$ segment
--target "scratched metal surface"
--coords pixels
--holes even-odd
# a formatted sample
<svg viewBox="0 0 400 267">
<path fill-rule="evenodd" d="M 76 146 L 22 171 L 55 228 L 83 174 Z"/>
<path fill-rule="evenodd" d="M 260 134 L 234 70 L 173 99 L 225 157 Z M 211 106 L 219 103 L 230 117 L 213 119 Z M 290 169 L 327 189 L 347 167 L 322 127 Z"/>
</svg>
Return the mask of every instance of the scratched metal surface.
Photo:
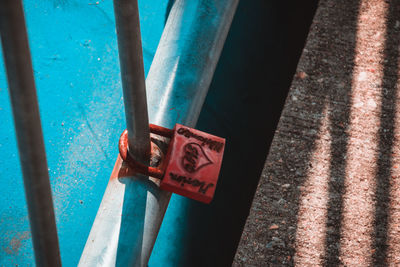
<svg viewBox="0 0 400 267">
<path fill-rule="evenodd" d="M 111 0 L 95 1 L 61 0 L 41 1 L 25 0 L 24 5 L 39 101 L 57 222 L 63 266 L 76 266 L 78 262 L 109 179 L 117 153 L 117 143 L 120 134 L 125 127 L 117 50 L 113 9 Z M 3 63 L 1 59 L 0 66 L 0 178 L 2 183 L 0 197 L 0 266 L 34 265 L 32 247 L 21 173 Z M 147 73 L 156 50 L 166 20 L 168 0 L 143 0 L 139 2 L 145 69 Z"/>
</svg>

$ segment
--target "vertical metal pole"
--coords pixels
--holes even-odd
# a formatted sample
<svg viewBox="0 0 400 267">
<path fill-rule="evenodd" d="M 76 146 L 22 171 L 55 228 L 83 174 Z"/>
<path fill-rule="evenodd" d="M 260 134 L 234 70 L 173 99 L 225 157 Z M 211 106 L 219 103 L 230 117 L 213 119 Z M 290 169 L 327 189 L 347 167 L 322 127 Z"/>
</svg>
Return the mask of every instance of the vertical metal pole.
<svg viewBox="0 0 400 267">
<path fill-rule="evenodd" d="M 118 41 L 119 54 L 122 84 L 123 88 L 126 122 L 128 133 L 129 147 L 129 151 L 134 158 L 146 164 L 149 162 L 150 154 L 150 136 L 146 94 L 145 79 L 143 61 L 138 5 L 137 0 L 114 0 L 114 8 Z"/>
<path fill-rule="evenodd" d="M 36 266 L 61 266 L 60 254 L 50 185 L 38 106 L 32 66 L 22 4 L 21 0 L 0 0 L 0 32 L 4 58 L 6 69 L 17 137 L 20 159 L 24 180 L 25 190 L 36 262 Z"/>
</svg>

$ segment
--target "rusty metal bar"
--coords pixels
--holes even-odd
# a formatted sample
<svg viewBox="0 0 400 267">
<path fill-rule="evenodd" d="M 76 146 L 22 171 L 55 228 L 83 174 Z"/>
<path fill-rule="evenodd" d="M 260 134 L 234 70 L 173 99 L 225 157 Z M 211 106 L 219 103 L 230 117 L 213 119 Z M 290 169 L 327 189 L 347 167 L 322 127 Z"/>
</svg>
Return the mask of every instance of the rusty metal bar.
<svg viewBox="0 0 400 267">
<path fill-rule="evenodd" d="M 13 113 L 21 165 L 24 179 L 24 183 L 36 262 L 36 266 L 61 266 L 60 256 L 56 225 L 50 184 L 38 105 L 26 27 L 22 4 L 21 0 L 0 0 L 0 33 L 3 52 Z"/>
</svg>

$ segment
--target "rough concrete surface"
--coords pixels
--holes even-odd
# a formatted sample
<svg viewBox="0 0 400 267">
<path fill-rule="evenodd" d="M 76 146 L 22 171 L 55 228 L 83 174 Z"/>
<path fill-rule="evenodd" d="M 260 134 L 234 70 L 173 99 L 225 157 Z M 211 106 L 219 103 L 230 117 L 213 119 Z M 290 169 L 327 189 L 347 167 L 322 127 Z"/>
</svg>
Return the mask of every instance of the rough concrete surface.
<svg viewBox="0 0 400 267">
<path fill-rule="evenodd" d="M 399 81 L 400 17 L 400 0 L 320 0 L 319 5 L 278 126 L 237 252 L 233 266 L 400 266 L 400 85 Z"/>
</svg>

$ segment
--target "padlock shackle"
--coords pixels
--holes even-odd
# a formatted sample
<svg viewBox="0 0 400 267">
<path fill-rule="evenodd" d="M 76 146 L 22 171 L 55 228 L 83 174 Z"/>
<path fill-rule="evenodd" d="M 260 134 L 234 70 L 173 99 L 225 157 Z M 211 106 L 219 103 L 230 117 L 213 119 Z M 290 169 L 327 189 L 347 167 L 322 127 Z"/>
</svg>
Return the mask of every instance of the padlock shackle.
<svg viewBox="0 0 400 267">
<path fill-rule="evenodd" d="M 150 132 L 164 137 L 171 138 L 173 137 L 174 131 L 170 129 L 156 125 L 152 124 L 149 124 Z"/>
<path fill-rule="evenodd" d="M 162 179 L 164 175 L 164 167 L 163 161 L 159 168 L 147 166 L 137 161 L 132 157 L 128 151 L 128 131 L 124 130 L 120 137 L 119 142 L 119 151 L 120 155 L 124 162 L 127 162 L 130 166 L 132 168 L 139 173 L 156 178 Z M 173 134 L 173 130 L 152 124 L 149 124 L 150 132 L 168 138 L 172 138 Z"/>
</svg>

